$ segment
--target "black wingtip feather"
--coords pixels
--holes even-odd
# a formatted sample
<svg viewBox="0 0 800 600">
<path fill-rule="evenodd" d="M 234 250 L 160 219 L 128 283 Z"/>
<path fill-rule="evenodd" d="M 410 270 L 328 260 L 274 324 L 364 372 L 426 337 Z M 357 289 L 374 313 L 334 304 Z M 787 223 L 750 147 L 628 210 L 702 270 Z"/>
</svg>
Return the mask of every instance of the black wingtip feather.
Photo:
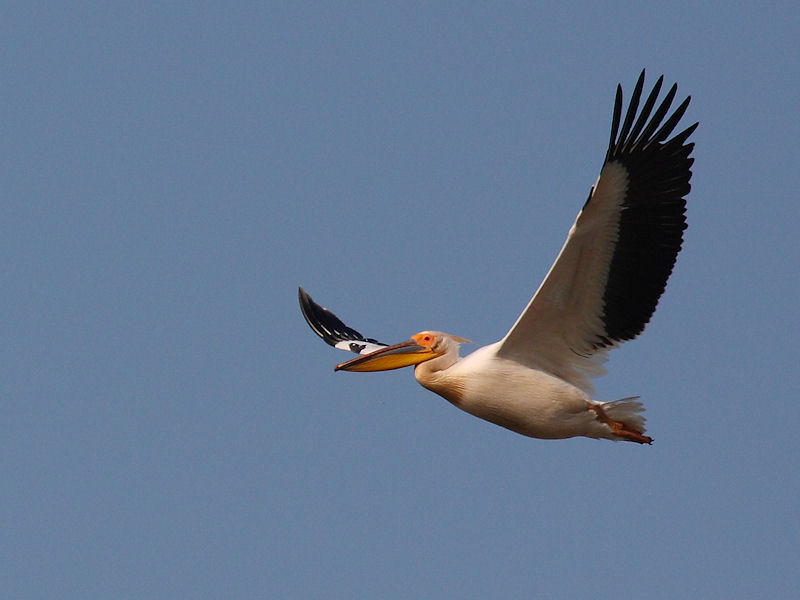
<svg viewBox="0 0 800 600">
<path fill-rule="evenodd" d="M 621 88 L 617 89 L 612 122 L 610 142 L 605 162 L 619 162 L 627 169 L 628 184 L 618 223 L 618 238 L 610 266 L 604 299 L 603 319 L 606 335 L 597 340 L 596 347 L 604 347 L 633 338 L 641 332 L 649 321 L 664 290 L 683 242 L 683 232 L 687 227 L 685 215 L 686 205 L 685 197 L 690 189 L 693 144 L 686 142 L 699 124 L 694 124 L 667 140 L 689 107 L 690 97 L 686 98 L 665 121 L 677 92 L 677 83 L 671 87 L 653 113 L 664 76 L 658 79 L 646 100 L 634 124 L 644 80 L 643 70 L 634 89 L 622 128 L 618 130 L 622 107 Z"/>
<path fill-rule="evenodd" d="M 663 83 L 663 75 L 659 77 L 659 78 L 647 98 L 641 110 L 639 118 L 627 137 L 628 137 L 630 143 L 638 139 L 647 122 L 647 119 L 654 106 Z"/>
<path fill-rule="evenodd" d="M 347 326 L 334 314 L 330 311 L 315 303 L 307 292 L 299 285 L 298 295 L 301 311 L 306 321 L 313 331 L 329 345 L 334 346 L 339 342 L 352 340 L 379 343 L 374 340 L 365 338 L 357 331 Z"/>
<path fill-rule="evenodd" d="M 645 71 L 643 70 L 639 77 L 632 93 L 625 119 L 619 135 L 621 139 L 628 139 L 631 127 L 632 127 L 638 108 L 644 83 Z"/>
<path fill-rule="evenodd" d="M 606 163 L 611 159 L 611 153 L 615 145 L 615 142 L 617 138 L 618 130 L 620 123 L 623 98 L 622 88 L 620 84 L 617 87 L 613 112 L 612 122 L 609 145 L 608 152 L 606 156 Z"/>
</svg>

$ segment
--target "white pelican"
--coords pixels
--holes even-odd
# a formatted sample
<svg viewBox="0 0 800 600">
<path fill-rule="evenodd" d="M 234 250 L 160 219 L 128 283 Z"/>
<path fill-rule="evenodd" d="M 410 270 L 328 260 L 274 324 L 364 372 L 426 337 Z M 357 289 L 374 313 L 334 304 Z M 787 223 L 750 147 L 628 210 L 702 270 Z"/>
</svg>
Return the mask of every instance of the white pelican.
<svg viewBox="0 0 800 600">
<path fill-rule="evenodd" d="M 698 123 L 670 137 L 691 101 L 689 96 L 667 117 L 678 87 L 674 84 L 654 111 L 664 77 L 659 78 L 636 117 L 644 83 L 642 70 L 620 129 L 623 102 L 621 85 L 617 87 L 609 145 L 600 174 L 548 274 L 516 322 L 501 340 L 460 358 L 458 345 L 469 340 L 437 331 L 423 331 L 392 347 L 365 337 L 339 320 L 334 314 L 315 303 L 301 286 L 298 297 L 307 324 L 327 343 L 361 356 L 335 366 L 336 371 L 381 371 L 415 365 L 414 376 L 419 383 L 466 412 L 526 436 L 548 439 L 582 436 L 651 444 L 652 438 L 646 435 L 641 405 L 636 396 L 610 402 L 592 400 L 590 378 L 602 374 L 608 350 L 639 335 L 649 321 L 675 264 L 686 226 L 685 199 L 690 190 L 693 143 L 686 143 Z"/>
</svg>

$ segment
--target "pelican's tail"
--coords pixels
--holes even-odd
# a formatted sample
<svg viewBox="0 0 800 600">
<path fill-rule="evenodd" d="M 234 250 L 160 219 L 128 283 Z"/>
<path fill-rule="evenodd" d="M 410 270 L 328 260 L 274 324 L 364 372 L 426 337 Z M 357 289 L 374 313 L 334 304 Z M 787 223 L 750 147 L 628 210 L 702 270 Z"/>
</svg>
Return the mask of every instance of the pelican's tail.
<svg viewBox="0 0 800 600">
<path fill-rule="evenodd" d="M 635 396 L 604 403 L 603 402 L 602 406 L 609 418 L 615 421 L 622 422 L 630 429 L 640 434 L 645 432 L 645 417 L 641 414 L 645 409 L 638 396 Z"/>
<path fill-rule="evenodd" d="M 595 413 L 596 420 L 608 426 L 610 431 L 606 430 L 607 434 L 601 436 L 616 440 L 626 440 L 644 444 L 651 444 L 653 439 L 645 435 L 645 418 L 640 414 L 645 410 L 642 404 L 638 401 L 638 397 L 628 397 L 616 401 L 601 403 L 590 403 L 588 408 Z"/>
</svg>

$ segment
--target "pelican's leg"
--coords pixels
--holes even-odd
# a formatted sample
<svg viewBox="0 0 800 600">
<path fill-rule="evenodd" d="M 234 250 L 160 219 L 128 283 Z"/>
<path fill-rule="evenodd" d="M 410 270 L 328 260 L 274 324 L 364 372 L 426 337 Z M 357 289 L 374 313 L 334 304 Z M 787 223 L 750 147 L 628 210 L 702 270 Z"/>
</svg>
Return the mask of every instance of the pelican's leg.
<svg viewBox="0 0 800 600">
<path fill-rule="evenodd" d="M 635 442 L 642 444 L 652 444 L 653 438 L 642 434 L 629 428 L 625 423 L 611 419 L 607 414 L 600 404 L 587 403 L 588 410 L 594 412 L 597 420 L 608 425 L 616 436 Z"/>
</svg>

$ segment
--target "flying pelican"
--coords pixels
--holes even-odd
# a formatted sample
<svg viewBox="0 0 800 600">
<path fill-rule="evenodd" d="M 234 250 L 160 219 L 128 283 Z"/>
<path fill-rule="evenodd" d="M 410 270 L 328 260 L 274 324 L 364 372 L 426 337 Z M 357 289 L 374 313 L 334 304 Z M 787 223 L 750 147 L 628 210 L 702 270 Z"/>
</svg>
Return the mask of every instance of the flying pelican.
<svg viewBox="0 0 800 600">
<path fill-rule="evenodd" d="M 641 333 L 652 316 L 674 266 L 686 227 L 685 198 L 690 190 L 693 143 L 686 143 L 698 123 L 670 137 L 689 105 L 689 96 L 667 117 L 678 88 L 674 84 L 654 111 L 664 77 L 659 78 L 636 117 L 646 74 L 641 71 L 620 129 L 623 100 L 621 85 L 617 87 L 609 146 L 598 178 L 567 236 L 566 242 L 538 290 L 505 337 L 462 358 L 458 348 L 466 339 L 437 331 L 421 331 L 408 340 L 391 346 L 361 335 L 318 304 L 300 287 L 299 302 L 308 325 L 328 344 L 360 355 L 335 367 L 335 371 L 381 371 L 415 365 L 414 376 L 419 383 L 466 412 L 528 437 L 553 439 L 582 436 L 651 444 L 653 439 L 645 434 L 643 407 L 636 396 L 609 402 L 593 401 L 590 378 L 603 374 L 607 351 Z"/>
</svg>

